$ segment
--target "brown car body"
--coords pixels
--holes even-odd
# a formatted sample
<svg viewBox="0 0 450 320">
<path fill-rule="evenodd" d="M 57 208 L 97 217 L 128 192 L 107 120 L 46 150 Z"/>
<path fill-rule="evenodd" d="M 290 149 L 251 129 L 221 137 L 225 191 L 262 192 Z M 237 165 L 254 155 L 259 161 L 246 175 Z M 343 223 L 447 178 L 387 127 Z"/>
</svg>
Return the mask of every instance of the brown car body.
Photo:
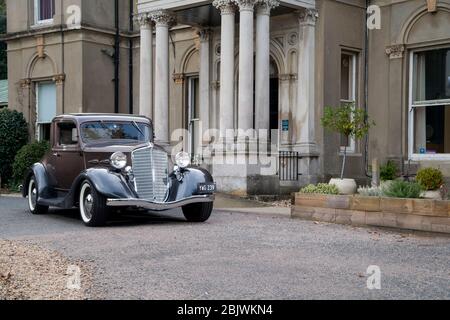
<svg viewBox="0 0 450 320">
<path fill-rule="evenodd" d="M 51 150 L 41 161 L 32 167 L 23 184 L 23 196 L 29 198 L 30 209 L 33 213 L 40 208 L 56 207 L 65 208 L 78 207 L 84 211 L 83 200 L 80 196 L 84 184 L 89 184 L 92 193 L 86 203 L 89 207 L 92 203 L 91 198 L 100 198 L 103 210 L 113 207 L 134 207 L 152 210 L 167 210 L 179 207 L 185 209 L 197 206 L 199 210 L 206 205 L 211 208 L 214 200 L 215 184 L 210 174 L 201 167 L 193 167 L 181 168 L 173 165 L 163 148 L 154 144 L 152 123 L 150 119 L 140 116 L 109 114 L 70 114 L 56 117 L 52 122 L 50 137 Z M 85 123 L 122 123 L 148 127 L 148 136 L 145 140 L 121 141 L 110 140 L 95 144 L 83 139 L 82 128 Z M 110 159 L 114 153 L 126 154 L 127 166 L 119 169 L 112 166 Z M 148 173 L 146 169 L 147 163 L 133 159 L 138 153 L 148 159 Z M 135 175 L 134 168 L 138 169 L 140 176 Z M 153 197 L 149 192 L 158 193 L 160 194 Z M 153 159 L 158 155 L 159 162 Z"/>
</svg>

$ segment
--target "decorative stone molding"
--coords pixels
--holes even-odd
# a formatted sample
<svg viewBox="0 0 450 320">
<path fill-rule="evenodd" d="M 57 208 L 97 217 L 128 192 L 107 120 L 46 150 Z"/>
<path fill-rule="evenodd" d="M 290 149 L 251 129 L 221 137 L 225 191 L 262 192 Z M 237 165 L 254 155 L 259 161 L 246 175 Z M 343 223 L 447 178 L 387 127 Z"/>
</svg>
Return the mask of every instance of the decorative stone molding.
<svg viewBox="0 0 450 320">
<path fill-rule="evenodd" d="M 315 26 L 315 24 L 319 16 L 318 10 L 314 9 L 307 8 L 300 10 L 298 13 L 298 17 L 301 25 L 304 25 Z"/>
<path fill-rule="evenodd" d="M 432 13 L 436 13 L 437 11 L 437 0 L 427 0 L 427 6 L 428 12 Z"/>
<path fill-rule="evenodd" d="M 184 84 L 185 79 L 185 75 L 182 73 L 174 73 L 173 76 L 174 83 L 180 85 Z"/>
<path fill-rule="evenodd" d="M 293 32 L 289 34 L 287 38 L 287 41 L 290 46 L 296 46 L 298 44 L 299 36 L 298 38 L 298 34 L 299 33 Z"/>
<path fill-rule="evenodd" d="M 281 74 L 278 77 L 280 82 L 281 81 L 293 81 L 297 80 L 297 75 L 295 74 Z"/>
<path fill-rule="evenodd" d="M 163 26 L 168 27 L 172 26 L 176 24 L 176 19 L 175 15 L 171 12 L 166 10 L 159 10 L 151 12 L 150 11 L 149 15 L 154 22 L 155 22 L 156 26 Z"/>
<path fill-rule="evenodd" d="M 40 35 L 36 36 L 36 44 L 38 56 L 40 58 L 44 58 L 45 56 L 45 44 L 44 37 L 43 35 Z"/>
<path fill-rule="evenodd" d="M 195 30 L 197 35 L 199 38 L 200 42 L 206 42 L 210 40 L 210 37 L 212 33 L 211 29 L 207 28 L 198 28 Z"/>
<path fill-rule="evenodd" d="M 396 59 L 403 58 L 403 55 L 405 50 L 405 46 L 401 44 L 399 45 L 394 45 L 387 47 L 385 51 L 387 55 L 388 55 L 390 59 Z"/>
<path fill-rule="evenodd" d="M 225 15 L 234 14 L 236 10 L 236 8 L 233 0 L 214 0 L 212 4 L 213 4 L 213 6 L 220 10 L 222 15 Z"/>
<path fill-rule="evenodd" d="M 239 8 L 240 11 L 254 11 L 255 5 L 257 0 L 233 0 Z"/>
<path fill-rule="evenodd" d="M 55 81 L 56 85 L 61 85 L 65 82 L 66 76 L 65 74 L 58 74 L 53 77 L 53 81 Z"/>
<path fill-rule="evenodd" d="M 27 79 L 21 79 L 19 82 L 20 85 L 22 89 L 26 89 L 30 88 L 32 82 L 30 78 L 25 78 Z"/>
<path fill-rule="evenodd" d="M 271 10 L 279 6 L 280 4 L 281 3 L 277 0 L 256 0 L 255 6 L 256 6 L 258 15 L 270 15 Z"/>
<path fill-rule="evenodd" d="M 143 28 L 151 26 L 153 23 L 151 16 L 149 13 L 142 13 L 134 15 L 133 20 L 137 23 L 138 23 L 141 28 Z"/>
</svg>

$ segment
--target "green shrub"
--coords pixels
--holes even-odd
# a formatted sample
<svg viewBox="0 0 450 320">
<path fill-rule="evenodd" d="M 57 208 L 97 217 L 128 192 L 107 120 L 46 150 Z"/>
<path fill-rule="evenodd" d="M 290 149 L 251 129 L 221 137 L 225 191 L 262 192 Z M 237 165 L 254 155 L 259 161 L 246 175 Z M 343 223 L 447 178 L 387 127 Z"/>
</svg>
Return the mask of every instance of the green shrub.
<svg viewBox="0 0 450 320">
<path fill-rule="evenodd" d="M 384 196 L 395 198 L 420 198 L 423 189 L 421 185 L 415 182 L 408 182 L 399 180 L 395 180 L 390 183 L 384 187 L 382 191 Z"/>
<path fill-rule="evenodd" d="M 432 168 L 423 168 L 418 171 L 416 179 L 419 184 L 427 191 L 436 190 L 440 188 L 443 185 L 444 181 L 442 172 L 438 169 Z"/>
<path fill-rule="evenodd" d="M 12 175 L 12 164 L 17 153 L 28 141 L 28 129 L 27 124 L 22 114 L 16 111 L 12 111 L 6 108 L 0 110 L 0 176 L 2 180 L 2 184 L 6 184 L 10 179 Z"/>
<path fill-rule="evenodd" d="M 41 142 L 35 142 L 24 146 L 17 154 L 14 161 L 13 168 L 13 177 L 15 183 L 20 183 L 32 165 L 40 161 L 49 149 L 50 147 L 49 143 L 45 141 Z"/>
<path fill-rule="evenodd" d="M 300 191 L 301 193 L 310 194 L 323 194 L 338 195 L 339 191 L 336 185 L 331 184 L 318 183 L 320 184 L 314 185 L 311 184 L 305 187 Z"/>
<path fill-rule="evenodd" d="M 375 197 L 379 197 L 382 195 L 382 191 L 380 187 L 373 187 L 368 186 L 364 187 L 360 187 L 358 190 L 358 194 L 362 195 L 360 196 Z"/>
<path fill-rule="evenodd" d="M 380 175 L 381 181 L 385 181 L 394 180 L 397 178 L 397 174 L 398 170 L 397 166 L 395 162 L 391 160 L 390 160 L 384 165 L 380 166 Z"/>
</svg>

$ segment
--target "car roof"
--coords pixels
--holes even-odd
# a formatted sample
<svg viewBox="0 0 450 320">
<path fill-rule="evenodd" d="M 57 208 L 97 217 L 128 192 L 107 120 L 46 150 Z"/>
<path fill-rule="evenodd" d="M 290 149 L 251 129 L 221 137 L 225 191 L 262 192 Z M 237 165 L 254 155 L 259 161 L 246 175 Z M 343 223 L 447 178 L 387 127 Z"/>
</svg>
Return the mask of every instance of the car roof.
<svg viewBox="0 0 450 320">
<path fill-rule="evenodd" d="M 79 123 L 89 122 L 96 121 L 115 121 L 119 120 L 132 121 L 152 123 L 150 119 L 144 116 L 137 115 L 123 114 L 119 114 L 97 113 L 81 113 L 79 114 L 67 114 L 58 116 L 54 118 L 55 121 L 62 120 L 69 120 L 67 119 L 73 120 Z"/>
</svg>

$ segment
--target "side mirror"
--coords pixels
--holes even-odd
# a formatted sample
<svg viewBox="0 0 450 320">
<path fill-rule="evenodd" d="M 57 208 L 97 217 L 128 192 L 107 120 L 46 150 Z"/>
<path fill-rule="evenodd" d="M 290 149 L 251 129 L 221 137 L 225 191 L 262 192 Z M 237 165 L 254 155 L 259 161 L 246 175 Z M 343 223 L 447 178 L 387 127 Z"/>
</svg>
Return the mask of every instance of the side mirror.
<svg viewBox="0 0 450 320">
<path fill-rule="evenodd" d="M 73 128 L 72 131 L 72 142 L 76 143 L 77 142 L 79 141 L 78 131 L 77 128 Z"/>
</svg>

